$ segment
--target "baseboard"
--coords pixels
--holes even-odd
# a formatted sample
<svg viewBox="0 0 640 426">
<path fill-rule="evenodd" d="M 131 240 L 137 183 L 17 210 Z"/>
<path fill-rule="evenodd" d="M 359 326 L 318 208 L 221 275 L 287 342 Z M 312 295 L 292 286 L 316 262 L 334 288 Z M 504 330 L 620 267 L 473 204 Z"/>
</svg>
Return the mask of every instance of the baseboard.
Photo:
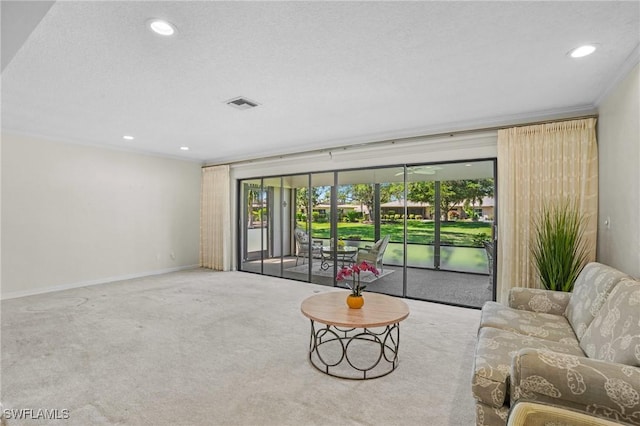
<svg viewBox="0 0 640 426">
<path fill-rule="evenodd" d="M 5 300 L 53 292 L 88 286 L 108 283 L 112 282 L 145 277 L 190 269 L 199 268 L 199 265 L 188 265 L 184 266 L 164 269 L 124 275 L 103 278 L 55 286 L 36 289 L 32 290 L 12 292 L 7 294 L 3 293 L 0 296 L 0 300 Z"/>
</svg>

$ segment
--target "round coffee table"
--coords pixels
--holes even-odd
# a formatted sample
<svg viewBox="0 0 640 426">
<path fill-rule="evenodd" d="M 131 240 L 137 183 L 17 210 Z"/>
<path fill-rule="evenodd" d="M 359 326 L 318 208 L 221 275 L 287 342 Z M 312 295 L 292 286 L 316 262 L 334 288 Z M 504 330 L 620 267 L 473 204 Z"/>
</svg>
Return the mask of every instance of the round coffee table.
<svg viewBox="0 0 640 426">
<path fill-rule="evenodd" d="M 384 376 L 393 371 L 398 365 L 399 335 L 399 323 L 409 315 L 409 308 L 405 302 L 397 298 L 375 293 L 364 293 L 365 305 L 360 309 L 350 309 L 346 304 L 346 298 L 349 292 L 341 291 L 331 291 L 307 297 L 301 304 L 301 311 L 311 322 L 311 333 L 309 351 L 309 360 L 314 367 L 326 374 L 337 377 L 352 379 L 370 379 Z"/>
</svg>

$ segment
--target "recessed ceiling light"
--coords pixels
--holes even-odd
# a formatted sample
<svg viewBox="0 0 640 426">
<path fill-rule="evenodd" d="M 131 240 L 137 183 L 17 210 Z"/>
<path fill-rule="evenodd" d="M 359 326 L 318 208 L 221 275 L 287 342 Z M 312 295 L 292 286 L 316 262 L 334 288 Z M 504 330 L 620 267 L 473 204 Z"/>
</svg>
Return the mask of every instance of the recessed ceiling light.
<svg viewBox="0 0 640 426">
<path fill-rule="evenodd" d="M 175 26 L 167 21 L 158 19 L 153 19 L 148 22 L 149 28 L 156 33 L 165 36 L 172 36 L 175 32 Z"/>
<path fill-rule="evenodd" d="M 128 140 L 134 140 L 135 138 L 133 136 L 129 135 L 125 135 L 124 134 L 123 139 Z"/>
<path fill-rule="evenodd" d="M 189 147 L 185 146 L 183 146 L 179 148 L 181 149 L 179 150 L 188 151 L 189 149 Z"/>
<path fill-rule="evenodd" d="M 569 56 L 573 58 L 580 58 L 592 54 L 596 49 L 597 48 L 593 45 L 584 45 L 574 49 L 569 52 Z"/>
<path fill-rule="evenodd" d="M 470 167 L 473 165 L 470 163 L 465 164 L 466 167 Z"/>
</svg>

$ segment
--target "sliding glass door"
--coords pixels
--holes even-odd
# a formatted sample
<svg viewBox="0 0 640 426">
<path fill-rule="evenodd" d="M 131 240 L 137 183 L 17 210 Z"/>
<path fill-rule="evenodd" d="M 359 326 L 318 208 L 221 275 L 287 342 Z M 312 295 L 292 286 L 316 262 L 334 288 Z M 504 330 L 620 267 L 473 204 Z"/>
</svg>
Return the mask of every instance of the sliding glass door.
<svg viewBox="0 0 640 426">
<path fill-rule="evenodd" d="M 496 216 L 495 159 L 452 163 L 408 165 L 257 178 L 240 181 L 240 270 L 298 280 L 328 286 L 344 287 L 335 278 L 340 268 L 365 260 L 375 265 L 380 276 L 367 277 L 367 291 L 460 305 L 480 307 L 487 300 L 493 300 L 494 287 L 490 279 L 488 258 L 493 255 L 495 245 L 493 222 Z"/>
<path fill-rule="evenodd" d="M 426 220 L 414 221 L 413 228 L 409 228 L 411 247 L 407 271 L 407 280 L 410 284 L 407 289 L 407 296 L 415 298 L 480 307 L 486 300 L 493 300 L 493 283 L 489 278 L 489 263 L 485 243 L 493 241 L 495 209 L 494 161 L 478 161 L 407 167 L 407 194 L 412 203 L 424 202 Z M 425 268 L 431 270 L 426 275 Z"/>
<path fill-rule="evenodd" d="M 337 253 L 346 252 L 343 258 L 350 254 L 350 261 L 358 263 L 365 261 L 375 266 L 379 273 L 377 278 L 367 274 L 367 291 L 379 292 L 398 296 L 402 296 L 404 287 L 403 268 L 405 261 L 405 217 L 404 212 L 396 218 L 390 219 L 383 214 L 381 206 L 389 202 L 402 204 L 404 199 L 404 167 L 392 167 L 338 172 L 337 206 L 337 233 L 338 243 L 342 249 Z M 339 264 L 341 259 L 337 259 Z"/>
</svg>

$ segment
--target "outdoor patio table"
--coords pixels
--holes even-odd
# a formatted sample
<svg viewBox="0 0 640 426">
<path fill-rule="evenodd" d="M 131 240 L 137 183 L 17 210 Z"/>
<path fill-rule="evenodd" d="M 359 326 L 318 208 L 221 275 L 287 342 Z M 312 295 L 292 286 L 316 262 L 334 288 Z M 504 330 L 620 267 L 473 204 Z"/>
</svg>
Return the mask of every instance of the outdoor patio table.
<svg viewBox="0 0 640 426">
<path fill-rule="evenodd" d="M 320 267 L 322 270 L 326 270 L 330 267 L 335 253 L 339 262 L 342 267 L 353 262 L 358 249 L 357 247 L 347 246 L 337 248 L 337 250 L 332 247 L 328 246 L 323 246 L 321 252 L 321 263 Z"/>
</svg>

